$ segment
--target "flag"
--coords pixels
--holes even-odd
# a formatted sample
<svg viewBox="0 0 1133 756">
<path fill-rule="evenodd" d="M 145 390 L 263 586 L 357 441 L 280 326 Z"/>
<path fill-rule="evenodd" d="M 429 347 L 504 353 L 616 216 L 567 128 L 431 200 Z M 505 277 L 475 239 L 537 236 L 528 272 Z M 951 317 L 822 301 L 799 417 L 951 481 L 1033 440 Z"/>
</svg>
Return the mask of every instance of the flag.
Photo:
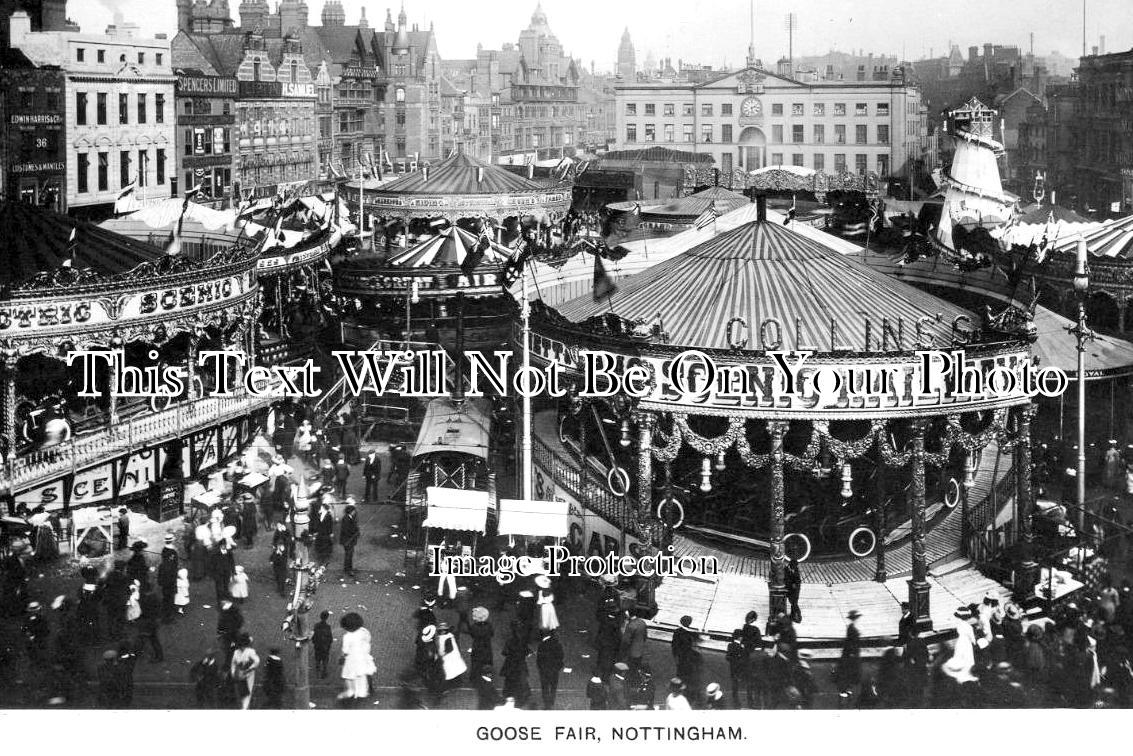
<svg viewBox="0 0 1133 756">
<path fill-rule="evenodd" d="M 483 259 L 487 250 L 491 244 L 491 240 L 485 232 L 481 232 L 476 244 L 473 248 L 467 250 L 464 259 L 460 265 L 461 270 L 467 277 L 470 284 L 474 284 L 473 273 Z"/>
<path fill-rule="evenodd" d="M 594 262 L 593 298 L 596 302 L 612 296 L 617 290 L 617 286 L 609 276 L 607 272 L 600 256 L 594 255 Z"/>
<path fill-rule="evenodd" d="M 694 225 L 698 230 L 702 230 L 710 225 L 714 224 L 720 215 L 713 200 L 705 211 L 694 221 Z"/>
<path fill-rule="evenodd" d="M 515 253 L 504 266 L 499 275 L 499 283 L 505 288 L 510 288 L 513 283 L 518 279 L 532 254 L 531 246 L 525 245 Z"/>
<path fill-rule="evenodd" d="M 200 193 L 203 188 L 203 184 L 198 184 L 191 188 L 186 190 L 184 197 L 186 201 L 194 197 Z"/>
<path fill-rule="evenodd" d="M 177 232 L 171 230 L 164 249 L 164 253 L 169 256 L 175 256 L 179 254 L 181 249 L 181 242 Z"/>
<path fill-rule="evenodd" d="M 65 258 L 62 263 L 62 267 L 72 268 L 77 245 L 77 225 L 72 227 L 68 240 L 65 252 Z"/>
<path fill-rule="evenodd" d="M 435 218 L 429 222 L 429 226 L 435 228 L 446 224 L 447 220 L 444 218 Z"/>
<path fill-rule="evenodd" d="M 138 204 L 134 195 L 137 184 L 135 180 L 121 190 L 117 196 L 114 206 L 114 213 L 118 215 L 131 212 L 138 209 Z"/>
</svg>

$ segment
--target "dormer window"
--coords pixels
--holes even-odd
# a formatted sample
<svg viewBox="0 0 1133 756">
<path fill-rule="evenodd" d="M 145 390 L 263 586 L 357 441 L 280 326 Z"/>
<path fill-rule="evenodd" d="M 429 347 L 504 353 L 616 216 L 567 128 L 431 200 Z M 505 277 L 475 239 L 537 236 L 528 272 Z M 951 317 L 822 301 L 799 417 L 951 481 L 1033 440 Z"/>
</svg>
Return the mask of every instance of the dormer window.
<svg viewBox="0 0 1133 756">
<path fill-rule="evenodd" d="M 290 79 L 292 84 L 298 84 L 298 62 L 292 61 L 290 65 Z"/>
<path fill-rule="evenodd" d="M 253 61 L 253 81 L 261 81 L 261 62 L 257 59 Z"/>
</svg>

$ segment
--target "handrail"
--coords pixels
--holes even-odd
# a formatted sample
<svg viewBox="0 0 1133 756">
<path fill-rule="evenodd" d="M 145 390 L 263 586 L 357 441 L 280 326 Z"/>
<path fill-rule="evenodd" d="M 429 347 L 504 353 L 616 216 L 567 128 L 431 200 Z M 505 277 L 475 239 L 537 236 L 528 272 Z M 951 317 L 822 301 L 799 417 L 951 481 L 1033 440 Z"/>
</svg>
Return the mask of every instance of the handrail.
<svg viewBox="0 0 1133 756">
<path fill-rule="evenodd" d="M 984 498 L 969 507 L 965 521 L 964 548 L 966 556 L 978 564 L 984 564 L 993 561 L 1016 542 L 1017 530 L 1009 522 L 1002 525 L 996 524 L 1001 503 L 1008 501 L 1015 496 L 1017 468 L 1012 464 L 1000 479 L 995 482 Z"/>
<path fill-rule="evenodd" d="M 146 447 L 163 440 L 178 438 L 203 426 L 242 416 L 275 402 L 277 397 L 254 395 L 241 389 L 228 396 L 208 396 L 175 405 L 165 410 L 129 419 L 86 434 L 79 435 L 57 445 L 23 454 L 4 466 L 3 478 L 14 493 L 66 473 L 79 471 L 88 466 Z"/>
<path fill-rule="evenodd" d="M 630 524 L 627 515 L 630 507 L 636 504 L 635 498 L 628 493 L 623 497 L 616 496 L 610 491 L 594 476 L 587 476 L 585 488 L 582 484 L 582 477 L 576 461 L 565 457 L 548 446 L 536 436 L 532 438 L 533 453 L 536 463 L 550 472 L 555 481 L 555 485 L 562 488 L 588 509 L 597 513 L 612 524 L 620 528 L 626 528 Z M 597 478 L 605 477 L 606 469 L 588 455 L 585 460 L 598 474 Z"/>
</svg>

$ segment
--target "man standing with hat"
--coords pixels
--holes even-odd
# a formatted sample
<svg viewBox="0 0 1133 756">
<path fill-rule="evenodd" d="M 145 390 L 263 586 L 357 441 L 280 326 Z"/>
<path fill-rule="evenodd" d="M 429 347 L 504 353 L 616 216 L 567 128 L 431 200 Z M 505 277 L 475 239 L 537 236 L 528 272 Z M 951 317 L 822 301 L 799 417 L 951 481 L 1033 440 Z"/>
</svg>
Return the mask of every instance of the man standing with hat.
<svg viewBox="0 0 1133 756">
<path fill-rule="evenodd" d="M 621 647 L 622 651 L 622 658 L 634 669 L 641 666 L 644 655 L 647 636 L 647 627 L 645 621 L 636 610 L 631 610 L 631 615 L 623 631 Z"/>
<path fill-rule="evenodd" d="M 665 709 L 675 711 L 687 711 L 691 710 L 691 706 L 685 694 L 686 687 L 684 682 L 678 677 L 673 677 L 670 682 L 668 695 L 665 704 Z"/>
<path fill-rule="evenodd" d="M 149 588 L 149 567 L 144 553 L 148 545 L 145 541 L 138 541 L 134 542 L 130 547 L 133 553 L 126 566 L 127 575 L 132 580 L 138 581 L 141 593 L 145 593 Z"/>
<path fill-rule="evenodd" d="M 176 595 L 177 577 L 180 566 L 178 553 L 174 545 L 174 536 L 171 532 L 164 535 L 164 542 L 160 557 L 160 561 L 158 569 L 158 583 L 162 596 L 162 609 L 163 621 L 167 623 L 172 621 L 175 610 L 174 600 Z"/>
<path fill-rule="evenodd" d="M 360 538 L 360 529 L 358 523 L 354 497 L 347 497 L 346 505 L 340 527 L 339 539 L 344 551 L 344 571 L 348 577 L 355 578 L 353 559 L 354 550 Z"/>
<path fill-rule="evenodd" d="M 555 631 L 551 629 L 542 631 L 542 638 L 536 653 L 536 665 L 539 673 L 543 705 L 545 710 L 552 710 L 554 706 L 559 678 L 564 665 L 564 651 Z"/>
<path fill-rule="evenodd" d="M 628 710 L 627 674 L 630 667 L 624 662 L 618 662 L 613 665 L 613 670 L 608 680 L 607 687 L 607 710 Z"/>
<path fill-rule="evenodd" d="M 686 615 L 680 618 L 680 626 L 672 633 L 672 652 L 676 665 L 677 676 L 683 680 L 692 692 L 694 698 L 699 692 L 699 686 L 701 658 L 696 648 L 698 638 L 696 633 L 691 630 L 692 616 Z"/>
<path fill-rule="evenodd" d="M 27 614 L 22 627 L 29 659 L 34 667 L 40 667 L 47 659 L 47 654 L 50 635 L 50 625 L 43 614 L 42 605 L 36 601 L 32 601 L 27 606 L 26 610 Z"/>
<path fill-rule="evenodd" d="M 364 460 L 363 472 L 365 480 L 365 486 L 364 501 L 367 503 L 379 503 L 379 490 L 381 477 L 382 467 L 381 457 L 376 449 L 371 448 L 366 456 Z"/>
<path fill-rule="evenodd" d="M 862 616 L 858 610 L 854 609 L 847 614 L 848 623 L 841 656 L 837 665 L 835 678 L 839 689 L 840 708 L 845 708 L 849 703 L 851 698 L 861 685 L 861 651 L 860 632 L 856 626 L 856 621 Z"/>
<path fill-rule="evenodd" d="M 724 695 L 723 691 L 719 683 L 709 683 L 705 690 L 705 708 L 709 710 L 722 710 L 726 708 L 723 701 Z"/>
<path fill-rule="evenodd" d="M 125 506 L 119 509 L 116 549 L 123 550 L 127 548 L 130 529 L 130 524 L 129 511 Z"/>
</svg>

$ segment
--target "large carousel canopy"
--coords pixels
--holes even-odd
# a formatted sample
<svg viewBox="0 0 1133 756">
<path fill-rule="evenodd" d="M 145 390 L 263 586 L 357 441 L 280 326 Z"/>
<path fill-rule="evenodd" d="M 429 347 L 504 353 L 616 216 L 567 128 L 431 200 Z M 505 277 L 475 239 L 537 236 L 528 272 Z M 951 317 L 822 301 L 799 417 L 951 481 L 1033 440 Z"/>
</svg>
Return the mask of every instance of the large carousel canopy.
<svg viewBox="0 0 1133 756">
<path fill-rule="evenodd" d="M 749 199 L 743 195 L 722 187 L 717 186 L 661 204 L 643 205 L 641 209 L 641 222 L 653 222 L 673 224 L 691 223 L 711 208 L 715 208 L 717 213 L 723 214 L 750 203 Z M 617 202 L 607 206 L 610 210 L 624 211 L 632 211 L 640 204 L 636 202 Z"/>
<path fill-rule="evenodd" d="M 360 255 L 338 264 L 335 269 L 335 290 L 339 296 L 366 297 L 393 295 L 402 296 L 415 281 L 418 286 L 418 295 L 423 298 L 451 296 L 459 292 L 472 296 L 498 296 L 504 292 L 497 279 L 503 264 L 511 258 L 513 250 L 456 226 L 451 227 L 390 258 L 377 254 Z M 469 257 L 479 254 L 482 250 L 482 256 L 468 272 Z"/>
<path fill-rule="evenodd" d="M 1133 215 L 1095 225 L 1081 234 L 1085 238 L 1089 254 L 1093 257 L 1106 259 L 1116 262 L 1120 261 L 1127 262 L 1133 259 Z M 1054 252 L 1074 254 L 1077 246 L 1078 234 L 1071 236 L 1063 236 L 1054 243 Z"/>
<path fill-rule="evenodd" d="M 1075 212 L 1061 206 L 1033 204 L 1025 208 L 1007 224 L 992 231 L 992 236 L 1008 247 L 1018 246 L 1027 247 L 1056 241 L 1100 228 L 1104 224 L 1082 216 Z"/>
<path fill-rule="evenodd" d="M 900 349 L 912 348 L 914 324 L 922 322 L 922 336 L 942 345 L 952 343 L 954 319 L 963 318 L 974 325 L 978 319 L 968 311 L 877 272 L 853 258 L 836 252 L 780 224 L 754 221 L 721 234 L 618 284 L 620 288 L 609 301 L 584 295 L 558 307 L 561 316 L 577 323 L 612 311 L 622 319 L 652 321 L 659 317 L 668 343 L 692 348 L 729 349 L 728 321 L 739 316 L 752 328 L 774 318 L 788 330 L 785 348 L 794 348 L 796 330 L 812 343 L 829 347 L 832 321 L 846 344 L 865 345 L 868 329 L 873 340 L 880 342 L 882 318 L 904 323 L 905 340 Z"/>
<path fill-rule="evenodd" d="M 363 189 L 365 211 L 378 217 L 407 220 L 417 218 L 444 218 L 453 221 L 463 218 L 487 217 L 501 224 L 505 218 L 531 216 L 541 219 L 556 220 L 570 208 L 571 188 L 566 184 L 548 188 L 537 182 L 518 176 L 503 168 L 479 160 L 461 151 L 444 160 L 373 189 Z M 358 183 L 348 183 L 348 201 L 357 202 Z"/>
<path fill-rule="evenodd" d="M 1075 326 L 1072 321 L 1042 306 L 1036 306 L 1034 316 L 1037 338 L 1033 348 L 1033 352 L 1040 366 L 1051 366 L 1060 368 L 1074 381 L 1077 377 L 1077 348 L 1076 337 L 1069 331 Z M 1105 380 L 1133 374 L 1133 344 L 1124 340 L 1098 333 L 1086 345 L 1086 380 Z"/>
</svg>

